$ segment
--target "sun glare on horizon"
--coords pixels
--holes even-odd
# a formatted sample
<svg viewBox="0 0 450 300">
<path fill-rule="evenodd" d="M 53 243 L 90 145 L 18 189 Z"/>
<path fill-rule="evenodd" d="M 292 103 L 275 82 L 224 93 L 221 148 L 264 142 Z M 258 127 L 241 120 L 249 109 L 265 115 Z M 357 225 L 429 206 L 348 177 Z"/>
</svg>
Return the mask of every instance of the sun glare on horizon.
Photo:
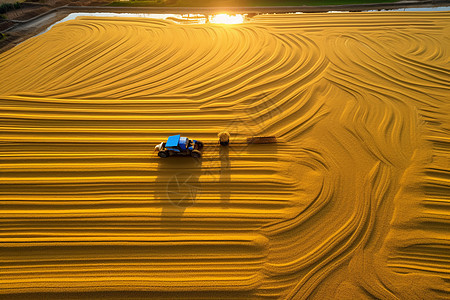
<svg viewBox="0 0 450 300">
<path fill-rule="evenodd" d="M 223 14 L 219 14 L 215 15 L 209 17 L 209 21 L 210 23 L 223 24 L 239 24 L 244 22 L 244 15 L 240 14 L 233 15 L 229 15 L 224 13 Z"/>
</svg>

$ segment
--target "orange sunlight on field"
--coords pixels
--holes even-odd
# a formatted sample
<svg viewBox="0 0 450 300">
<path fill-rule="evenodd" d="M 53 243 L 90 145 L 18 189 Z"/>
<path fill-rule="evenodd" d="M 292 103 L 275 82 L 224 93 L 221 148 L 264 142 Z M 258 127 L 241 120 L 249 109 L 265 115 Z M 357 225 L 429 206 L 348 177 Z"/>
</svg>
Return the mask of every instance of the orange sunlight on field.
<svg viewBox="0 0 450 300">
<path fill-rule="evenodd" d="M 55 25 L 52 29 L 0 55 L 1 152 L 0 181 L 0 297 L 11 299 L 333 299 L 445 299 L 450 291 L 449 193 L 449 151 L 450 13 L 367 13 L 260 15 L 246 23 L 228 26 L 213 23 L 240 23 L 242 16 L 217 15 L 207 24 L 178 25 L 168 20 L 112 17 L 82 17 Z M 205 146 L 202 159 L 187 157 L 158 158 L 153 147 L 175 134 L 203 141 Z M 247 136 L 277 137 L 275 144 L 246 144 Z M 226 130 L 231 136 L 230 146 L 219 146 L 217 135 Z"/>
<path fill-rule="evenodd" d="M 210 17 L 209 20 L 211 23 L 226 24 L 236 24 L 243 23 L 244 21 L 244 16 L 241 14 L 232 15 L 224 14 L 218 14 Z"/>
</svg>

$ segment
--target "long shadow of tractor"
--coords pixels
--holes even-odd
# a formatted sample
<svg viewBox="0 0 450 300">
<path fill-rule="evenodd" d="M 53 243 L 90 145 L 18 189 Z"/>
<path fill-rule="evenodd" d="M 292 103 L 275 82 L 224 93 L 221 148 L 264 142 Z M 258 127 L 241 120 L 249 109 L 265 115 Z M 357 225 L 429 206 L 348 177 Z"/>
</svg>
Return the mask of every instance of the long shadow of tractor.
<svg viewBox="0 0 450 300">
<path fill-rule="evenodd" d="M 172 159 L 166 160 L 159 160 L 158 173 L 155 183 L 155 198 L 159 199 L 162 208 L 161 215 L 161 224 L 165 227 L 175 229 L 180 228 L 179 224 L 175 226 L 181 219 L 186 209 L 194 205 L 201 191 L 201 185 L 198 178 L 202 175 L 202 161 L 191 157 L 184 158 L 180 157 L 173 157 Z"/>
</svg>

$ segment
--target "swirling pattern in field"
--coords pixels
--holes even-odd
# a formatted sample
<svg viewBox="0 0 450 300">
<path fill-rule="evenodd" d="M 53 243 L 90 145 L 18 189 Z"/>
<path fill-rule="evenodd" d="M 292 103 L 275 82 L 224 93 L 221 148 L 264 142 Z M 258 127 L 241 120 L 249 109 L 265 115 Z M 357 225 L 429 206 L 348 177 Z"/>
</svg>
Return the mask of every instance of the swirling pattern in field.
<svg viewBox="0 0 450 300">
<path fill-rule="evenodd" d="M 428 299 L 445 298 L 449 291 L 448 191 L 449 153 L 449 13 L 352 13 L 348 14 L 262 15 L 242 25 L 177 25 L 168 21 L 145 19 L 84 17 L 54 26 L 52 30 L 0 55 L 0 68 L 7 77 L 0 82 L 2 161 L 0 191 L 0 295 L 10 298 L 37 297 L 56 298 L 191 298 L 240 299 L 263 298 L 283 299 L 332 298 Z M 206 149 L 202 161 L 180 158 L 161 160 L 152 154 L 153 146 L 175 132 L 205 141 Z M 246 145 L 245 136 L 277 135 L 278 145 Z M 233 135 L 230 148 L 217 146 L 216 133 L 225 129 Z"/>
</svg>

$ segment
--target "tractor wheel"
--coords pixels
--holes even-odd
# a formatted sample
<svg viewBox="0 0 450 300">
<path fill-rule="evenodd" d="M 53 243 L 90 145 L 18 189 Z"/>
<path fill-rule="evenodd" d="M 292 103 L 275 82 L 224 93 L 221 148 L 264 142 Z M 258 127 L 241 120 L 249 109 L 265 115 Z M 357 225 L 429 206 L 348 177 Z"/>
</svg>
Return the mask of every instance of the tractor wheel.
<svg viewBox="0 0 450 300">
<path fill-rule="evenodd" d="M 200 141 L 199 141 L 196 143 L 197 145 L 198 150 L 202 150 L 204 146 L 204 144 Z"/>
<path fill-rule="evenodd" d="M 195 158 L 200 158 L 201 156 L 201 152 L 197 150 L 193 150 L 191 153 L 191 156 Z"/>
<path fill-rule="evenodd" d="M 158 154 L 159 157 L 164 158 L 168 157 L 169 155 L 170 154 L 166 151 L 159 151 Z"/>
</svg>

